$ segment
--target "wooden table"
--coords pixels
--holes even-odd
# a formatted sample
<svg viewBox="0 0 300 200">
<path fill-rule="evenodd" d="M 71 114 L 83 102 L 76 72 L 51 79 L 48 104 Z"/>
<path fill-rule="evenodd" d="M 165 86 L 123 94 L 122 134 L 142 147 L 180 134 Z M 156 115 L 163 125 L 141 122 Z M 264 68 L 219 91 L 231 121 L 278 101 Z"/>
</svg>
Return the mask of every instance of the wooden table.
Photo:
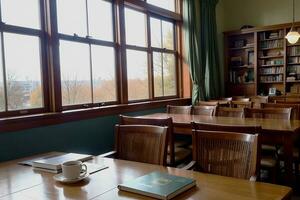
<svg viewBox="0 0 300 200">
<path fill-rule="evenodd" d="M 264 144 L 279 144 L 283 145 L 284 149 L 285 167 L 287 172 L 285 180 L 287 185 L 292 185 L 293 175 L 293 141 L 299 136 L 300 130 L 300 120 L 291 120 L 273 119 L 251 118 L 240 118 L 228 117 L 206 116 L 197 115 L 177 114 L 155 113 L 157 114 L 146 115 L 140 117 L 155 118 L 161 118 L 172 117 L 174 125 L 174 133 L 179 134 L 186 134 L 191 135 L 192 131 L 191 122 L 197 122 L 213 124 L 226 125 L 253 125 L 262 127 L 262 132 L 261 139 Z"/>
<path fill-rule="evenodd" d="M 288 187 L 264 183 L 252 182 L 245 180 L 226 177 L 196 172 L 173 168 L 134 162 L 98 157 L 89 162 L 98 163 L 104 163 L 110 167 L 92 175 L 87 179 L 81 182 L 71 185 L 62 184 L 53 180 L 53 174 L 45 172 L 34 172 L 31 167 L 18 165 L 17 161 L 13 161 L 0 164 L 0 200 L 37 200 L 76 199 L 84 200 L 89 199 L 101 200 L 132 199 L 152 199 L 146 197 L 125 192 L 118 192 L 117 185 L 126 181 L 134 179 L 138 177 L 154 171 L 166 172 L 172 174 L 196 179 L 197 183 L 196 187 L 173 199 L 184 199 L 197 200 L 201 199 L 210 200 L 253 200 L 258 199 L 262 200 L 281 199 L 290 199 L 292 190 Z"/>
</svg>

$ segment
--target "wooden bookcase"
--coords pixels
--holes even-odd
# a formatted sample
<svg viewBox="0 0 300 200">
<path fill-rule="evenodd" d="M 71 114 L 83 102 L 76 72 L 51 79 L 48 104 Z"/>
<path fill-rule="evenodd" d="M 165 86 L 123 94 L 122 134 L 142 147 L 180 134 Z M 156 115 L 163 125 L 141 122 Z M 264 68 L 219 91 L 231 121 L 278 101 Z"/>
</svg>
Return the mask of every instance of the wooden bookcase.
<svg viewBox="0 0 300 200">
<path fill-rule="evenodd" d="M 225 76 L 226 94 L 229 96 L 238 96 L 242 95 L 246 96 L 261 95 L 268 95 L 270 88 L 276 88 L 278 94 L 285 95 L 300 95 L 300 41 L 296 44 L 290 45 L 284 37 L 290 29 L 291 24 L 281 24 L 277 25 L 253 28 L 227 32 L 224 33 L 225 71 Z M 296 22 L 296 28 L 300 33 L 300 22 Z"/>
</svg>

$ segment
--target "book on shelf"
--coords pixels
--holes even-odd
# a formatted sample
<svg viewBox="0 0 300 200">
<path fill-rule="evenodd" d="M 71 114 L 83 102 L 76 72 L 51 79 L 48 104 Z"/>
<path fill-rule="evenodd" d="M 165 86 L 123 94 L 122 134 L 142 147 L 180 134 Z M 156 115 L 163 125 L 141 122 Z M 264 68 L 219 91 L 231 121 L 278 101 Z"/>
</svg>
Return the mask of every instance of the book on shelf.
<svg viewBox="0 0 300 200">
<path fill-rule="evenodd" d="M 260 74 L 275 74 L 284 73 L 284 68 L 282 67 L 272 67 L 268 68 L 260 68 L 259 71 Z"/>
<path fill-rule="evenodd" d="M 82 154 L 72 153 L 68 153 L 66 154 L 60 155 L 48 158 L 43 158 L 32 162 L 32 167 L 36 170 L 42 170 L 50 172 L 57 173 L 61 170 L 61 164 L 68 161 L 86 161 L 92 159 L 93 157 L 92 155 Z"/>
<path fill-rule="evenodd" d="M 283 76 L 282 74 L 278 75 L 270 75 L 272 76 L 268 75 L 265 75 L 261 74 L 260 77 L 260 82 L 279 82 L 283 81 Z"/>
<path fill-rule="evenodd" d="M 291 65 L 293 66 L 288 66 L 287 69 L 287 74 L 291 74 L 292 73 L 296 74 L 300 74 L 300 65 Z"/>
<path fill-rule="evenodd" d="M 274 40 L 272 41 L 261 41 L 260 46 L 261 49 L 265 49 L 278 48 L 282 48 L 284 43 L 283 40 Z"/>
<path fill-rule="evenodd" d="M 283 30 L 277 30 L 279 31 L 268 32 L 264 32 L 260 33 L 260 40 L 275 39 L 282 39 L 284 34 Z"/>
<path fill-rule="evenodd" d="M 300 46 L 293 46 L 289 47 L 287 51 L 289 52 L 287 52 L 289 56 L 295 56 L 299 55 L 300 57 Z"/>
<path fill-rule="evenodd" d="M 152 173 L 142 176 L 130 181 L 118 185 L 118 189 L 124 191 L 135 193 L 155 198 L 160 199 L 166 200 L 171 199 L 176 196 L 193 187 L 196 185 L 196 181 L 193 179 L 172 175 L 166 173 L 156 172 L 152 172 Z"/>
</svg>

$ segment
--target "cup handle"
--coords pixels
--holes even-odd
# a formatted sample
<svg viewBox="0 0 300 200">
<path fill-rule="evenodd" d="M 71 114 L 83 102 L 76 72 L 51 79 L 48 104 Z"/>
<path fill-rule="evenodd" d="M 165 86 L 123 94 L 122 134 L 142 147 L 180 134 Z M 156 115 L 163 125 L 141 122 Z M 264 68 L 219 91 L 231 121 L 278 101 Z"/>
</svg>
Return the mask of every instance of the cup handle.
<svg viewBox="0 0 300 200">
<path fill-rule="evenodd" d="M 84 164 L 82 164 L 81 167 L 83 172 L 84 172 L 83 176 L 87 174 L 87 166 Z"/>
</svg>

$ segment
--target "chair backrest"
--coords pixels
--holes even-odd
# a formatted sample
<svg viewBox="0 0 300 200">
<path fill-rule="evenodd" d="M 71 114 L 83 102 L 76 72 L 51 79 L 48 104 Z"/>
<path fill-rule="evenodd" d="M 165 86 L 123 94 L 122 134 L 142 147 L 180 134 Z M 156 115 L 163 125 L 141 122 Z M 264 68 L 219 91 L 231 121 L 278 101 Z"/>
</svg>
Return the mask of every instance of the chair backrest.
<svg viewBox="0 0 300 200">
<path fill-rule="evenodd" d="M 193 106 L 192 113 L 194 115 L 198 115 L 213 116 L 215 115 L 217 107 L 216 105 L 214 106 L 209 106 L 201 105 L 199 106 Z"/>
<path fill-rule="evenodd" d="M 200 123 L 192 122 L 192 125 L 193 129 L 198 130 L 218 131 L 233 132 L 245 133 L 252 134 L 260 134 L 262 129 L 261 130 L 261 126 L 235 125 L 226 125 L 216 124 Z"/>
<path fill-rule="evenodd" d="M 167 113 L 174 114 L 191 114 L 192 106 L 177 106 L 167 105 Z"/>
<path fill-rule="evenodd" d="M 248 98 L 244 96 L 234 96 L 233 95 L 232 100 L 245 101 L 250 101 L 250 98 Z"/>
<path fill-rule="evenodd" d="M 218 107 L 217 110 L 216 116 L 229 117 L 237 117 L 241 118 L 244 117 L 244 108 L 232 108 L 222 107 Z"/>
<path fill-rule="evenodd" d="M 264 108 L 260 109 L 254 108 L 245 108 L 245 117 L 248 118 L 258 118 L 275 119 L 282 119 L 289 120 L 291 115 L 291 108 Z"/>
<path fill-rule="evenodd" d="M 231 101 L 231 107 L 236 108 L 252 108 L 253 102 L 247 101 L 242 101 L 239 100 L 235 101 Z"/>
<path fill-rule="evenodd" d="M 258 134 L 249 134 L 232 132 L 218 131 L 196 130 L 194 128 L 192 138 L 193 136 L 193 160 L 196 161 L 196 170 L 202 171 L 208 173 L 219 174 L 217 175 L 227 176 L 244 179 L 249 179 L 254 176 L 256 176 L 257 168 L 257 164 Z"/>
<path fill-rule="evenodd" d="M 225 98 L 220 98 L 220 100 L 231 101 L 234 99 L 231 97 L 223 97 Z"/>
<path fill-rule="evenodd" d="M 167 137 L 167 132 L 168 128 L 166 127 L 155 126 L 145 125 L 115 125 L 116 133 L 116 157 L 119 159 L 129 160 L 132 161 L 148 163 L 152 164 L 165 165 L 166 161 L 166 153 L 167 145 L 166 141 Z"/>
<path fill-rule="evenodd" d="M 219 102 L 217 101 L 210 100 L 212 101 L 199 101 L 197 102 L 197 106 L 218 106 L 219 104 Z"/>
<path fill-rule="evenodd" d="M 291 119 L 296 120 L 300 120 L 300 104 L 293 104 L 287 103 L 283 102 L 285 103 L 268 103 L 262 104 L 262 108 L 289 108 L 293 109 L 291 111 Z"/>
<path fill-rule="evenodd" d="M 268 101 L 269 97 L 267 96 L 255 96 L 253 97 L 250 98 L 251 103 L 252 101 L 253 103 L 252 107 L 255 108 L 262 108 L 262 104 L 268 103 Z"/>
<path fill-rule="evenodd" d="M 168 127 L 167 139 L 166 143 L 169 144 L 170 151 L 173 153 L 174 141 L 173 134 L 173 125 L 172 118 L 167 118 L 157 119 L 142 117 L 135 117 L 120 115 L 119 118 L 119 124 L 122 125 L 152 125 L 157 126 Z M 174 161 L 173 158 L 173 154 L 171 157 L 171 163 L 172 165 Z M 167 156 L 167 151 L 166 149 L 166 155 L 164 156 Z"/>
</svg>

